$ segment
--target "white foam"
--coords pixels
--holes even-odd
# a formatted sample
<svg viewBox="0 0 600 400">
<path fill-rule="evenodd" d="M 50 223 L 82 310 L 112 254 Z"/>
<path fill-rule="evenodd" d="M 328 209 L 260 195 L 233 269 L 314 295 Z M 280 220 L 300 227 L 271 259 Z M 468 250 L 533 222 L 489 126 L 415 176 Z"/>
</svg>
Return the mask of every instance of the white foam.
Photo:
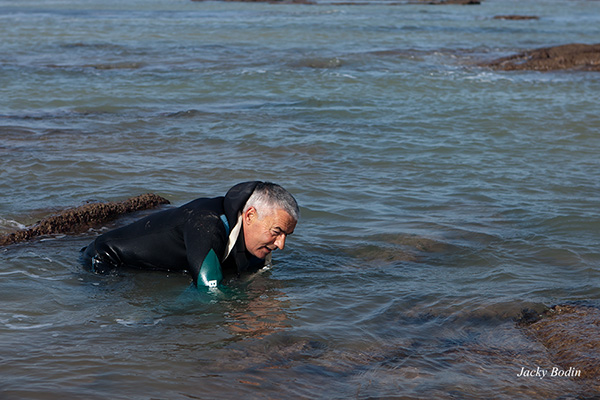
<svg viewBox="0 0 600 400">
<path fill-rule="evenodd" d="M 12 330 L 26 330 L 39 329 L 49 327 L 53 325 L 52 323 L 46 323 L 30 325 L 14 324 L 7 323 L 6 325 L 5 323 L 5 327 Z"/>
<path fill-rule="evenodd" d="M 28 330 L 39 329 L 49 327 L 54 325 L 51 323 L 43 323 L 33 324 L 26 322 L 32 318 L 26 315 L 20 314 L 14 314 L 11 316 L 5 315 L 5 318 L 0 318 L 0 325 L 1 325 L 11 330 Z"/>
<path fill-rule="evenodd" d="M 162 318 L 147 320 L 137 320 L 132 318 L 126 319 L 120 318 L 116 318 L 115 320 L 118 324 L 129 327 L 142 326 L 153 326 L 158 324 L 162 322 Z"/>
<path fill-rule="evenodd" d="M 0 216 L 0 228 L 19 229 L 25 229 L 27 225 L 22 224 L 15 220 L 2 218 Z"/>
<path fill-rule="evenodd" d="M 14 270 L 16 271 L 12 271 L 0 272 L 0 276 L 8 276 L 12 275 L 21 274 L 32 278 L 39 279 L 54 281 L 62 280 L 60 278 L 56 278 L 44 277 L 25 271 L 21 270 Z"/>
</svg>

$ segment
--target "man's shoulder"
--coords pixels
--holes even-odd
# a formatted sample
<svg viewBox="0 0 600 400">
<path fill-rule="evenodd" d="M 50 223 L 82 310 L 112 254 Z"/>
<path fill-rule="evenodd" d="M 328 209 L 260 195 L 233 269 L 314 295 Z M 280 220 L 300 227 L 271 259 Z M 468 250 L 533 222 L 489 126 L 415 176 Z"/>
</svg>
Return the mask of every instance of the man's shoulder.
<svg viewBox="0 0 600 400">
<path fill-rule="evenodd" d="M 219 214 L 223 213 L 223 203 L 224 197 L 220 197 L 208 198 L 198 198 L 187 203 L 179 207 L 178 209 L 185 212 L 194 212 L 203 211 L 211 213 L 212 212 Z"/>
<path fill-rule="evenodd" d="M 182 218 L 185 226 L 197 229 L 201 228 L 205 230 L 221 232 L 225 230 L 221 216 L 224 214 L 223 205 L 223 197 L 218 197 L 214 198 L 200 198 L 192 201 L 178 208 L 178 218 Z"/>
</svg>

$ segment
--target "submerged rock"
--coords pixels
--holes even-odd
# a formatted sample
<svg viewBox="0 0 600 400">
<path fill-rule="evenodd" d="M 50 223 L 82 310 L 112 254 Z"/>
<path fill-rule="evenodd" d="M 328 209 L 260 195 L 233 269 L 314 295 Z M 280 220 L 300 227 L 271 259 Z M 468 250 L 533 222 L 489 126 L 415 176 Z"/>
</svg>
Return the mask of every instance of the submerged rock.
<svg viewBox="0 0 600 400">
<path fill-rule="evenodd" d="M 515 15 L 498 15 L 493 18 L 494 19 L 507 20 L 537 20 L 540 18 L 537 16 Z"/>
<path fill-rule="evenodd" d="M 83 232 L 91 227 L 100 225 L 131 212 L 154 208 L 163 204 L 169 204 L 169 201 L 155 194 L 144 194 L 119 202 L 91 203 L 75 208 L 65 210 L 56 215 L 51 216 L 43 219 L 31 227 L 0 236 L 0 245 L 6 245 L 29 240 L 39 236 L 66 233 L 78 233 Z"/>
<path fill-rule="evenodd" d="M 263 3 L 280 4 L 316 4 L 316 3 L 310 0 L 221 0 L 219 1 L 238 2 L 259 2 Z M 208 1 L 206 0 L 191 0 L 194 1 Z"/>
<path fill-rule="evenodd" d="M 436 5 L 452 4 L 457 5 L 476 5 L 481 4 L 481 0 L 416 0 L 394 1 L 385 0 L 377 1 L 358 1 L 354 0 L 344 1 L 337 1 L 333 2 L 329 0 L 259 0 L 221 0 L 219 1 L 240 2 L 257 2 L 275 4 L 307 4 L 311 5 L 322 4 L 345 5 L 343 6 L 352 5 L 371 5 L 375 4 L 388 5 L 425 4 Z M 191 0 L 194 1 L 209 1 L 207 0 Z"/>
<path fill-rule="evenodd" d="M 290 64 L 291 66 L 301 68 L 303 67 L 317 69 L 330 69 L 339 68 L 343 66 L 343 62 L 337 57 L 330 58 L 306 58 Z"/>
<path fill-rule="evenodd" d="M 519 325 L 530 335 L 545 346 L 552 361 L 562 368 L 550 369 L 549 374 L 556 371 L 556 376 L 561 376 L 590 381 L 590 390 L 600 393 L 600 309 L 594 307 L 569 305 L 557 305 L 535 316 L 525 312 L 524 318 Z"/>
<path fill-rule="evenodd" d="M 515 70 L 527 70 L 546 71 L 565 70 L 569 69 L 587 71 L 600 71 L 600 44 L 569 44 L 559 46 L 536 49 L 527 51 L 514 55 L 497 59 L 480 65 L 500 70 L 510 71 Z"/>
<path fill-rule="evenodd" d="M 433 5 L 477 5 L 481 4 L 481 0 L 423 0 L 419 0 L 418 3 L 423 3 Z"/>
</svg>

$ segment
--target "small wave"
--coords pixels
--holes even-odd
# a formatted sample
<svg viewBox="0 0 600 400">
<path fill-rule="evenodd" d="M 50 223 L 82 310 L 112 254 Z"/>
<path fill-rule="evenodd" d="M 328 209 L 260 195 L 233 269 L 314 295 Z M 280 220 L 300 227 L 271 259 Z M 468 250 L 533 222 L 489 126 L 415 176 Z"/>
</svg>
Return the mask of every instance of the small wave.
<svg viewBox="0 0 600 400">
<path fill-rule="evenodd" d="M 489 83 L 499 81 L 515 81 L 509 76 L 505 75 L 486 71 L 487 72 L 481 72 L 474 75 L 466 76 L 465 79 L 484 83 Z"/>
<path fill-rule="evenodd" d="M 61 235 L 51 236 L 53 237 L 44 238 L 40 239 L 41 242 L 46 241 L 51 241 L 59 239 L 66 237 L 66 235 L 64 234 L 59 234 Z M 50 261 L 52 260 L 50 259 L 46 259 Z"/>
<path fill-rule="evenodd" d="M 5 314 L 3 318 L 0 316 L 0 325 L 5 327 L 11 330 L 27 330 L 40 329 L 52 326 L 54 325 L 51 323 L 34 323 L 26 322 L 32 318 L 31 316 L 20 314 L 15 314 L 10 316 Z"/>
<path fill-rule="evenodd" d="M 346 78 L 357 80 L 358 78 L 358 77 L 345 73 L 335 73 L 334 76 Z"/>
<path fill-rule="evenodd" d="M 126 319 L 120 318 L 116 318 L 115 320 L 118 324 L 129 327 L 142 326 L 154 326 L 162 322 L 163 320 L 162 318 L 154 319 L 150 318 L 143 320 L 139 320 L 132 318 Z"/>
<path fill-rule="evenodd" d="M 9 323 L 5 323 L 4 326 L 9 329 L 14 330 L 26 330 L 39 329 L 49 327 L 54 325 L 51 323 L 46 323 L 30 325 L 13 324 Z"/>
<path fill-rule="evenodd" d="M 0 272 L 0 276 L 7 276 L 21 274 L 31 278 L 47 280 L 53 281 L 57 281 L 61 280 L 60 278 L 56 278 L 44 277 L 25 271 L 21 270 L 18 270 L 14 271 Z"/>
<path fill-rule="evenodd" d="M 46 68 L 70 70 L 76 68 L 82 68 L 87 69 L 89 68 L 99 70 L 116 70 L 131 69 L 133 70 L 143 68 L 148 64 L 142 62 L 128 61 L 123 62 L 105 63 L 98 63 L 77 65 L 63 64 L 49 64 L 45 65 Z"/>
<path fill-rule="evenodd" d="M 0 229 L 6 228 L 13 229 L 22 229 L 26 228 L 26 225 L 22 224 L 17 221 L 9 219 L 0 218 Z"/>
</svg>

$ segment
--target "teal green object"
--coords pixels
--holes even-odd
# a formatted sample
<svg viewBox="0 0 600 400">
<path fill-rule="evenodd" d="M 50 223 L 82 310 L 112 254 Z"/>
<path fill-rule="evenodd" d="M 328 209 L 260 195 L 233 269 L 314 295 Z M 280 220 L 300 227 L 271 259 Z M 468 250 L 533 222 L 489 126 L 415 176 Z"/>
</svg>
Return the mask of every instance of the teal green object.
<svg viewBox="0 0 600 400">
<path fill-rule="evenodd" d="M 220 261 L 213 249 L 210 249 L 201 266 L 199 274 L 198 285 L 203 284 L 208 287 L 212 288 L 217 287 L 220 282 L 223 278 Z"/>
</svg>

